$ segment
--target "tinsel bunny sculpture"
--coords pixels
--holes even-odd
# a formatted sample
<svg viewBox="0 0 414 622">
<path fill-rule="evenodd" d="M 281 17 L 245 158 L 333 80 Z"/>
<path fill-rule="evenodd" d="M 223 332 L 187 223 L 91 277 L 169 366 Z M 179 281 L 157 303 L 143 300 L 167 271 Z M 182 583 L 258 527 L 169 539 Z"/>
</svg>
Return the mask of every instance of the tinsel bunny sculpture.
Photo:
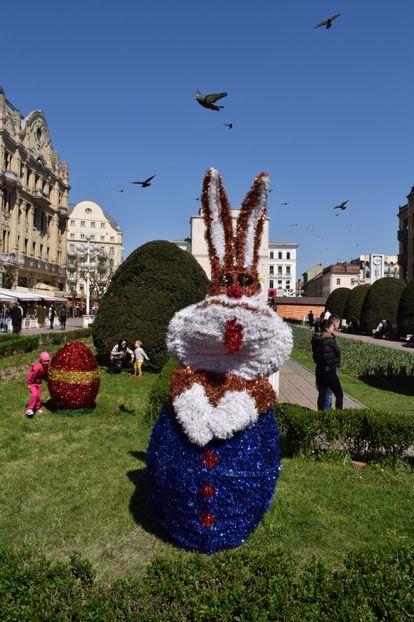
<svg viewBox="0 0 414 622">
<path fill-rule="evenodd" d="M 203 180 L 202 203 L 212 274 L 209 293 L 204 301 L 177 312 L 169 324 L 167 336 L 168 350 L 183 366 L 172 373 L 169 401 L 164 406 L 152 433 L 147 454 L 148 475 L 152 500 L 160 522 L 174 541 L 188 549 L 208 553 L 240 545 L 256 527 L 269 507 L 280 470 L 279 435 L 272 406 L 277 396 L 266 378 L 280 368 L 292 350 L 292 331 L 264 302 L 257 270 L 260 244 L 266 211 L 269 177 L 264 172 L 257 176 L 240 209 L 236 232 L 233 232 L 231 211 L 220 176 L 215 169 L 210 169 Z"/>
</svg>

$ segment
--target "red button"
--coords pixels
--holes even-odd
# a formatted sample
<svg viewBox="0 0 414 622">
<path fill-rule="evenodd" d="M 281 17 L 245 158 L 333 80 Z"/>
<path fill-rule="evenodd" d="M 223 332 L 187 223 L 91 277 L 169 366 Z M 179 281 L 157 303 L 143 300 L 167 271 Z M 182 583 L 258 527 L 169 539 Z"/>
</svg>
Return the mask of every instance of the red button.
<svg viewBox="0 0 414 622">
<path fill-rule="evenodd" d="M 212 485 L 205 484 L 207 485 L 203 485 L 201 489 L 201 493 L 204 498 L 210 499 L 214 497 L 216 493 L 215 487 Z"/>
<path fill-rule="evenodd" d="M 215 519 L 214 515 L 205 512 L 200 515 L 200 521 L 203 526 L 207 528 L 210 528 L 214 526 Z"/>
<path fill-rule="evenodd" d="M 208 450 L 204 453 L 202 461 L 203 466 L 207 467 L 208 468 L 215 468 L 219 462 L 220 459 L 218 455 L 214 452 L 210 450 Z"/>
</svg>

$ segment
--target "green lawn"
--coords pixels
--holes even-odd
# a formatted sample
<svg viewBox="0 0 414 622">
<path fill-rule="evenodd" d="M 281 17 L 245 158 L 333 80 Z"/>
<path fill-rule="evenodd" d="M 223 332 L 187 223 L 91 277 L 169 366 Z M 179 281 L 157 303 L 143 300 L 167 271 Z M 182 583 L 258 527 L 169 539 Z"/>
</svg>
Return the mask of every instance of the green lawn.
<svg viewBox="0 0 414 622">
<path fill-rule="evenodd" d="M 22 372 L 1 383 L 0 430 L 0 466 L 2 475 L 0 486 L 0 546 L 36 549 L 54 559 L 67 559 L 71 552 L 77 551 L 93 563 L 101 580 L 142 574 L 149 562 L 157 556 L 185 559 L 196 554 L 180 550 L 168 542 L 159 531 L 149 505 L 145 472 L 145 454 L 150 432 L 144 416 L 144 407 L 155 376 L 146 374 L 139 381 L 128 374 L 108 375 L 103 369 L 96 409 L 89 414 L 75 417 L 62 416 L 47 409 L 30 421 L 24 415 L 28 393 Z M 411 473 L 372 466 L 359 471 L 349 463 L 296 459 L 285 459 L 274 502 L 262 523 L 243 547 L 268 552 L 281 545 L 306 559 L 316 553 L 334 565 L 340 564 L 346 552 L 364 545 L 409 542 L 414 538 L 412 515 L 414 496 Z M 48 391 L 44 388 L 44 401 L 48 400 Z M 16 361 L 10 358 L 10 364 L 16 368 Z M 31 353 L 30 360 L 36 360 L 36 353 Z"/>
<path fill-rule="evenodd" d="M 341 372 L 340 377 L 341 384 L 344 392 L 369 408 L 400 414 L 408 414 L 412 415 L 414 412 L 414 391 L 412 378 L 403 378 L 398 381 L 394 378 L 388 379 L 385 375 L 381 380 L 375 384 L 369 384 L 358 379 L 348 376 Z M 295 349 L 290 356 L 299 363 L 314 373 L 315 365 L 311 357 Z"/>
</svg>

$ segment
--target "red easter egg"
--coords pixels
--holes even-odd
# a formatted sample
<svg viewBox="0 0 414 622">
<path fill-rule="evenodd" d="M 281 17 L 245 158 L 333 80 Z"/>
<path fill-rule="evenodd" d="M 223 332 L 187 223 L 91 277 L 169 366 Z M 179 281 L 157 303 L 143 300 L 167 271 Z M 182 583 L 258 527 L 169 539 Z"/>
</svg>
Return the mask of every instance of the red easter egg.
<svg viewBox="0 0 414 622">
<path fill-rule="evenodd" d="M 53 357 L 48 372 L 48 386 L 51 397 L 54 403 L 58 408 L 71 409 L 87 408 L 93 406 L 99 389 L 99 366 L 91 351 L 83 342 L 67 342 Z"/>
</svg>

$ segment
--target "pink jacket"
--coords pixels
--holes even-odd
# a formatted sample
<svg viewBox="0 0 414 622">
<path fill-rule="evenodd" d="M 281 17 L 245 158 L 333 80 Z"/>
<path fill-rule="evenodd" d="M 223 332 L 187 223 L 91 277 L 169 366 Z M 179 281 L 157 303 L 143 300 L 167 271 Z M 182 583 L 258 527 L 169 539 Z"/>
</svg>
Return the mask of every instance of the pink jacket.
<svg viewBox="0 0 414 622">
<path fill-rule="evenodd" d="M 27 376 L 27 385 L 41 385 L 42 380 L 47 380 L 48 375 L 48 371 L 44 369 L 41 363 L 37 361 L 32 367 L 29 372 Z"/>
</svg>

